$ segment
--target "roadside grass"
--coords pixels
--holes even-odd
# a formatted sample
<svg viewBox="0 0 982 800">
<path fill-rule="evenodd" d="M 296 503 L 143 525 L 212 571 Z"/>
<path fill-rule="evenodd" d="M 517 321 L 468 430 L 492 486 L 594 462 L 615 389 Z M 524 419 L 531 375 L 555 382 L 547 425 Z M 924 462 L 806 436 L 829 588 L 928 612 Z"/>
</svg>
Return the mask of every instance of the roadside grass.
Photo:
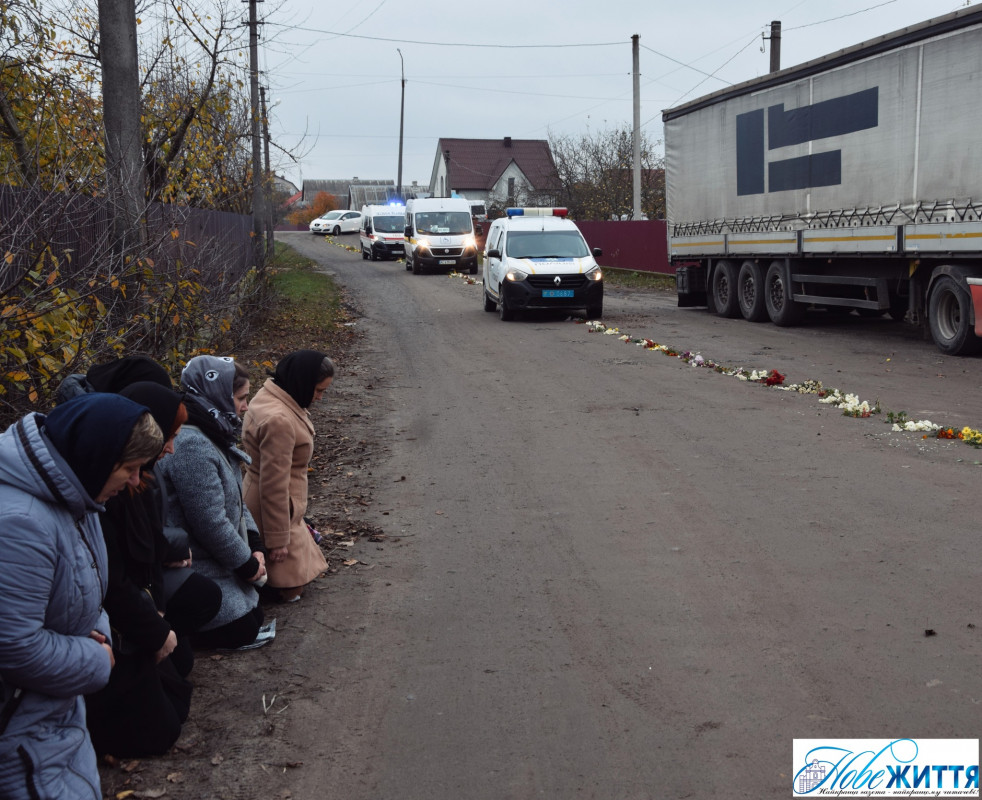
<svg viewBox="0 0 982 800">
<path fill-rule="evenodd" d="M 674 275 L 605 267 L 603 271 L 605 283 L 614 287 L 653 291 L 675 291 L 676 283 Z"/>
<path fill-rule="evenodd" d="M 293 248 L 277 242 L 271 264 L 271 284 L 274 294 L 274 315 L 283 323 L 298 325 L 300 330 L 309 335 L 314 334 L 329 335 L 335 333 L 338 326 L 345 321 L 340 288 L 330 276 L 315 269 L 315 262 L 299 254 Z"/>
<path fill-rule="evenodd" d="M 250 367 L 250 374 L 254 388 L 258 388 L 279 359 L 291 352 L 302 349 L 316 349 L 334 356 L 342 350 L 350 334 L 344 323 L 349 320 L 341 289 L 330 276 L 315 269 L 316 263 L 277 241 L 273 257 L 268 265 L 270 292 L 266 309 L 253 323 L 237 356 Z"/>
</svg>

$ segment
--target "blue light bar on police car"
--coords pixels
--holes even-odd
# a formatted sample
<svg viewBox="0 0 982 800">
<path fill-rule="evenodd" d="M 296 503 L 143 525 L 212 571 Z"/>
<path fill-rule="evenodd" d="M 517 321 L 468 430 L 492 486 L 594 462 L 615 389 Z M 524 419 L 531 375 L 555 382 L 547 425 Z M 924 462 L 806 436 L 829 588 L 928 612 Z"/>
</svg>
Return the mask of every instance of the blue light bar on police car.
<svg viewBox="0 0 982 800">
<path fill-rule="evenodd" d="M 548 207 L 540 208 L 506 208 L 506 217 L 529 216 L 547 216 L 566 217 L 568 213 L 567 208 L 563 207 L 556 208 Z"/>
</svg>

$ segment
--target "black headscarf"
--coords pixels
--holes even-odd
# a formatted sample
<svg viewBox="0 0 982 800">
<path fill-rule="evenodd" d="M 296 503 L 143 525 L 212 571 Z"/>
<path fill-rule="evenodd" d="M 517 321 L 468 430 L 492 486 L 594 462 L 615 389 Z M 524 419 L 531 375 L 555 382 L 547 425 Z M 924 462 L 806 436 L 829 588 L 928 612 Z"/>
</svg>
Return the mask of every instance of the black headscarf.
<svg viewBox="0 0 982 800">
<path fill-rule="evenodd" d="M 179 408 L 183 401 L 182 395 L 173 390 L 151 381 L 138 381 L 122 389 L 119 394 L 147 407 L 163 433 L 166 441 L 173 432 Z"/>
<path fill-rule="evenodd" d="M 274 383 L 288 393 L 297 403 L 302 408 L 308 408 L 313 400 L 315 386 L 320 382 L 319 375 L 321 365 L 327 356 L 320 352 L 312 350 L 300 350 L 286 356 L 278 362 L 273 375 Z"/>
<path fill-rule="evenodd" d="M 134 355 L 121 358 L 116 361 L 92 366 L 86 374 L 86 379 L 96 392 L 117 393 L 126 386 L 141 381 L 151 381 L 169 389 L 173 386 L 171 379 L 164 367 L 147 356 Z"/>
<path fill-rule="evenodd" d="M 115 394 L 91 393 L 76 397 L 56 407 L 43 419 L 43 431 L 70 467 L 92 500 L 98 497 L 116 466 L 132 431 L 138 420 L 149 409 L 129 399 Z"/>
<path fill-rule="evenodd" d="M 114 563 L 114 554 L 122 554 L 129 572 L 139 577 L 136 583 L 141 586 L 155 583 L 156 574 L 151 575 L 143 571 L 147 568 L 134 565 L 153 565 L 165 548 L 162 530 L 162 496 L 151 472 L 155 459 L 143 466 L 145 482 L 138 493 L 124 492 L 108 500 L 103 518 L 103 530 L 110 552 L 110 575 L 112 588 L 115 569 L 123 569 L 120 563 Z M 122 389 L 119 394 L 147 407 L 164 434 L 165 440 L 174 432 L 175 424 L 183 399 L 181 394 L 150 381 L 140 381 Z M 155 600 L 163 600 L 155 596 Z"/>
</svg>

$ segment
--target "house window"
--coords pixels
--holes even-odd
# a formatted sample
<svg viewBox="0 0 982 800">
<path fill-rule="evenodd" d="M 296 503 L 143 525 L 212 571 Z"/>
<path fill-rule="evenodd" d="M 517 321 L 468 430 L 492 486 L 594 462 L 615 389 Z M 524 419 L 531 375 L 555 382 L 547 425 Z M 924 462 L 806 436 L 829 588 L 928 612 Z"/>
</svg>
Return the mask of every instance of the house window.
<svg viewBox="0 0 982 800">
<path fill-rule="evenodd" d="M 508 199 L 507 204 L 510 206 L 516 206 L 515 189 L 515 177 L 508 177 Z"/>
</svg>

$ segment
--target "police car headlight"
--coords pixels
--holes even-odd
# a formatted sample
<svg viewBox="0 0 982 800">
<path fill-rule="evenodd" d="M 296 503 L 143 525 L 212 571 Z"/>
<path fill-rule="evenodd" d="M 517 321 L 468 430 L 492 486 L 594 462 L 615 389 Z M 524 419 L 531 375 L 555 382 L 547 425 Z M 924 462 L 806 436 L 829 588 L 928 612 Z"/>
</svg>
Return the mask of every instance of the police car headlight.
<svg viewBox="0 0 982 800">
<path fill-rule="evenodd" d="M 593 269 L 586 273 L 586 278 L 591 281 L 602 281 L 602 270 L 598 267 Z"/>
<path fill-rule="evenodd" d="M 506 272 L 505 277 L 509 282 L 520 282 L 525 280 L 529 275 L 518 269 L 512 269 Z"/>
</svg>

